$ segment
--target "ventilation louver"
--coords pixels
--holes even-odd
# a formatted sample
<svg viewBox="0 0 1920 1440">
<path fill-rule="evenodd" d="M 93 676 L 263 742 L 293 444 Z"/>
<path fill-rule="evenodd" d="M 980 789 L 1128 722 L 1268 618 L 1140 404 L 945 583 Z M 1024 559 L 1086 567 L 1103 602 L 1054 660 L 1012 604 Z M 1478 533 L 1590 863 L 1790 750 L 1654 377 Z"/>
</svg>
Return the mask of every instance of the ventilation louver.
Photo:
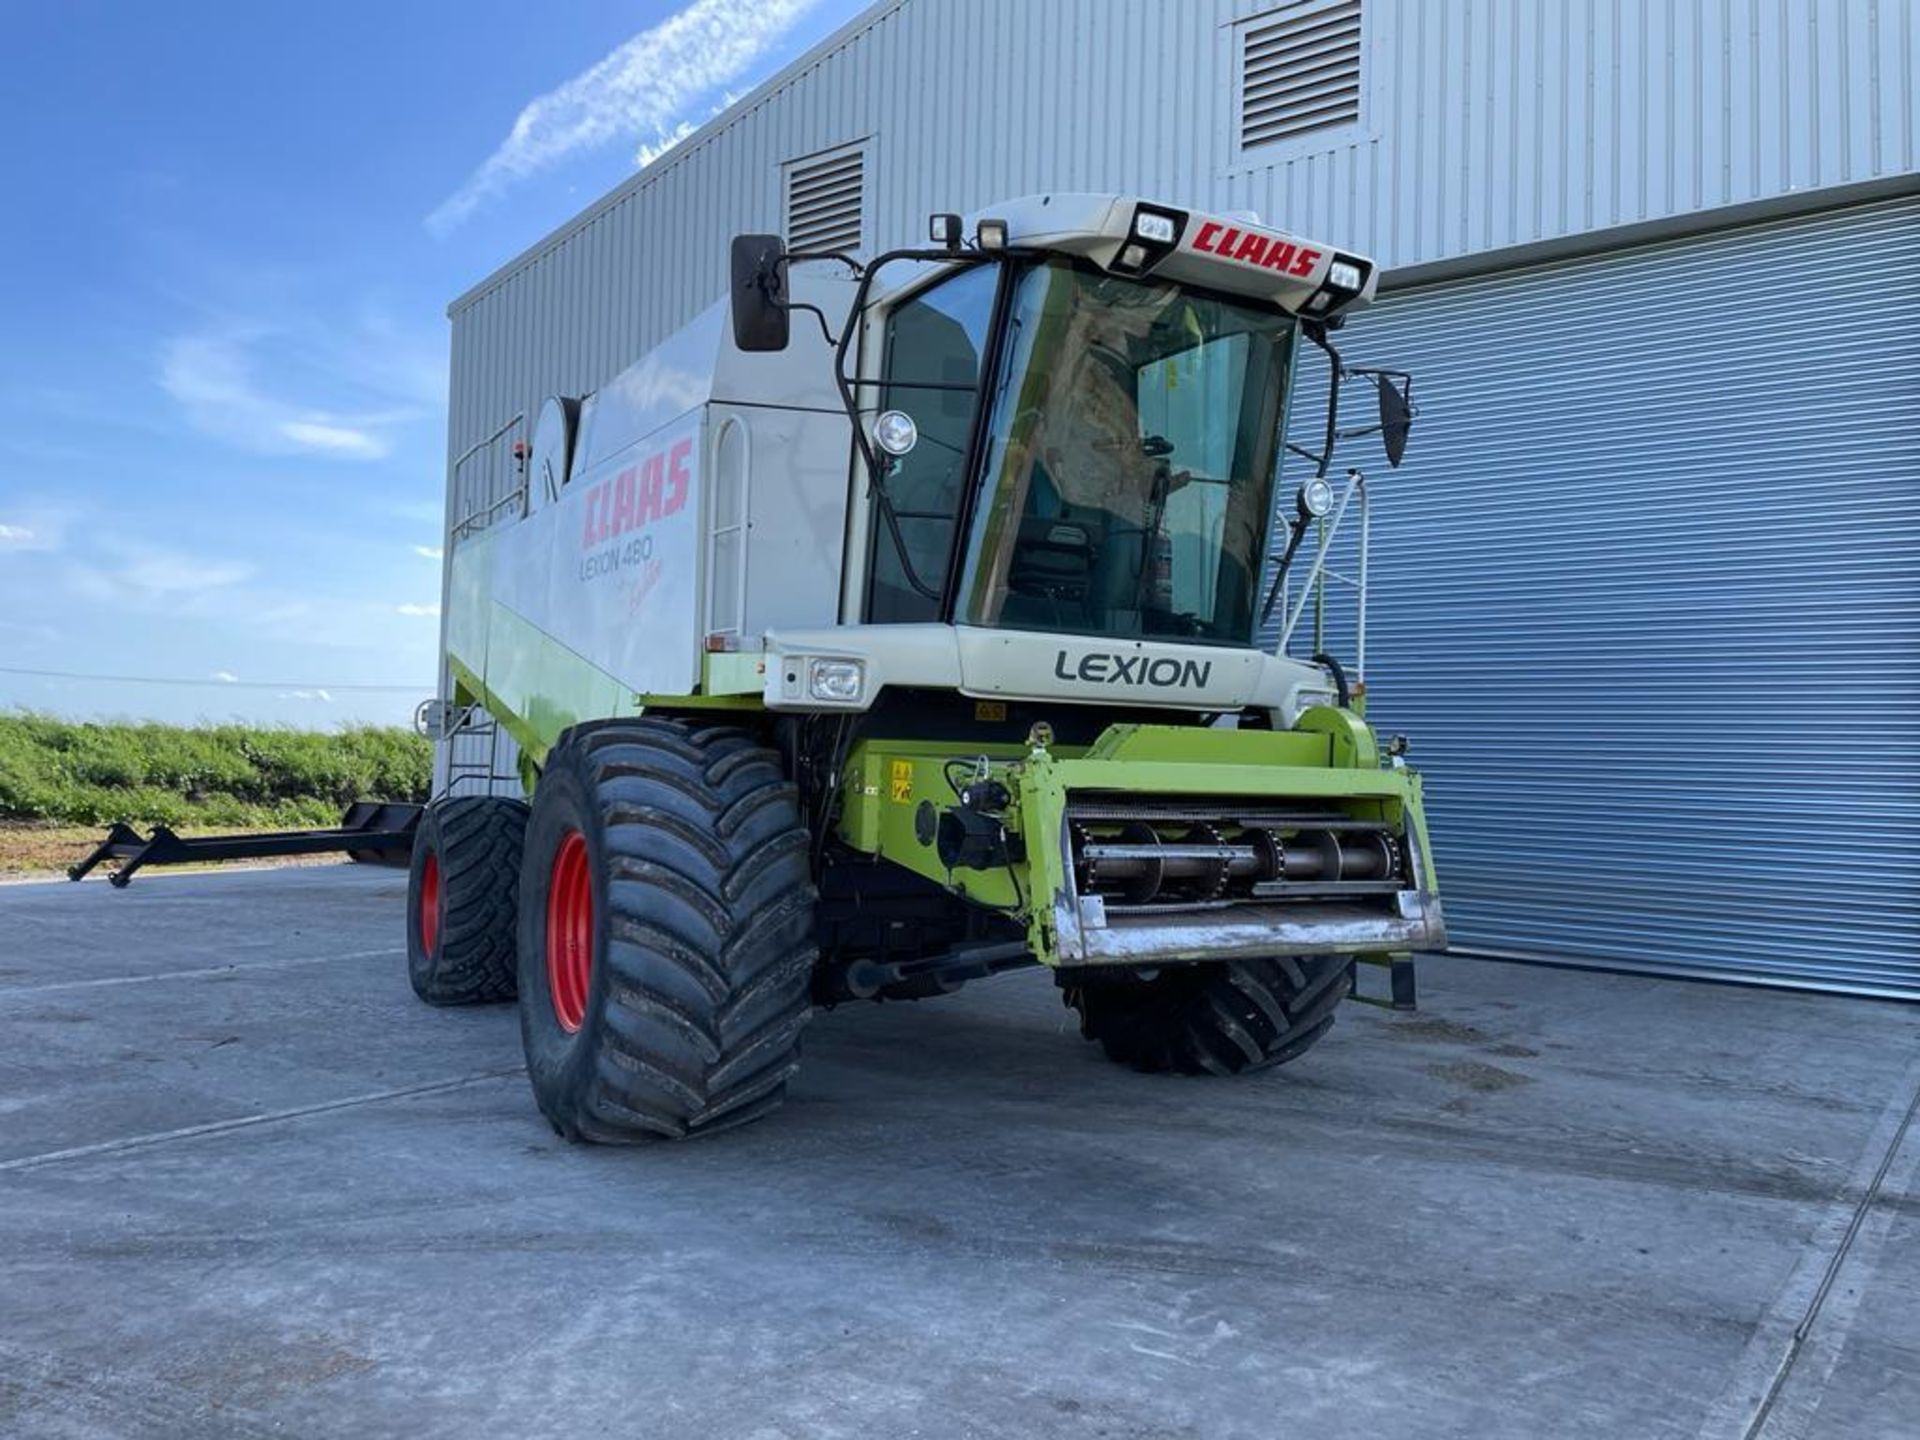
<svg viewBox="0 0 1920 1440">
<path fill-rule="evenodd" d="M 1356 123 L 1360 117 L 1362 33 L 1361 0 L 1346 1 L 1310 9 L 1295 8 L 1249 25 L 1242 31 L 1241 147 L 1251 149 L 1282 143 L 1329 128 Z"/>
<path fill-rule="evenodd" d="M 786 238 L 790 249 L 798 251 L 855 251 L 861 247 L 864 191 L 864 151 L 854 147 L 792 163 L 787 174 Z"/>
</svg>

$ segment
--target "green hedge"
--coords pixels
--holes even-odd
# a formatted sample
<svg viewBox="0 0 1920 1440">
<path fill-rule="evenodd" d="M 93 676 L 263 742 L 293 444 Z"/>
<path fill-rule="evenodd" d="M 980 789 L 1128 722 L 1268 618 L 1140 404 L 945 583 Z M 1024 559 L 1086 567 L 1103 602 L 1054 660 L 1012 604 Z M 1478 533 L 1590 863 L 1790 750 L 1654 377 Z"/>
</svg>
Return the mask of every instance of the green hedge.
<svg viewBox="0 0 1920 1440">
<path fill-rule="evenodd" d="M 115 821 L 233 827 L 329 825 L 355 799 L 425 801 L 430 786 L 431 743 L 406 729 L 364 726 L 323 733 L 233 725 L 181 726 L 123 723 L 77 723 L 29 713 L 0 716 L 0 818 L 100 825 Z"/>
</svg>

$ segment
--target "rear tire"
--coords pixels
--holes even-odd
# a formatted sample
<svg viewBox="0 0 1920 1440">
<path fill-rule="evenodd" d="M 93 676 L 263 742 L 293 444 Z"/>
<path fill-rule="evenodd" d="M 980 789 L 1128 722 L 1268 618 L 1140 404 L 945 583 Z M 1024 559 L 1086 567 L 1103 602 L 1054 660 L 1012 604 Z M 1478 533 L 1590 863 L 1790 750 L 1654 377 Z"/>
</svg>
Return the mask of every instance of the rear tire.
<svg viewBox="0 0 1920 1440">
<path fill-rule="evenodd" d="M 1079 1014 L 1083 1037 L 1101 1045 L 1108 1058 L 1143 1072 L 1230 1075 L 1260 1070 L 1298 1058 L 1332 1027 L 1338 1005 L 1351 989 L 1350 960 L 1335 956 L 1199 963 L 1162 968 L 1148 978 L 1126 972 L 1105 971 L 1085 978 L 1060 976 L 1065 1003 Z"/>
<path fill-rule="evenodd" d="M 798 1062 L 800 1034 L 811 1015 L 809 988 L 816 953 L 809 837 L 777 754 L 741 730 L 649 717 L 571 729 L 550 750 L 536 791 L 522 870 L 518 955 L 522 1030 L 529 1076 L 540 1109 L 559 1134 L 571 1140 L 620 1144 L 709 1133 L 757 1118 L 779 1105 Z"/>
<path fill-rule="evenodd" d="M 445 799 L 427 806 L 415 830 L 409 878 L 408 973 L 415 994 L 429 1005 L 446 1006 L 502 1001 L 514 999 L 516 915 L 521 853 L 528 817 L 528 805 L 517 799 L 483 796 Z"/>
</svg>

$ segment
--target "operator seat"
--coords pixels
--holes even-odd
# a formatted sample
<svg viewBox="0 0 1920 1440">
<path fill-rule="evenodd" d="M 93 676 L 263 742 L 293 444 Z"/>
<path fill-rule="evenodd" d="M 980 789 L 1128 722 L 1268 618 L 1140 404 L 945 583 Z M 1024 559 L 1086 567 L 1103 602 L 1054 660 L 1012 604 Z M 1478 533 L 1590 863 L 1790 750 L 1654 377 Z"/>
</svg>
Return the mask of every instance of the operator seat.
<svg viewBox="0 0 1920 1440">
<path fill-rule="evenodd" d="M 1036 458 L 1032 466 L 1026 504 L 1009 562 L 1007 579 L 1008 593 L 1002 612 L 1003 622 L 1015 628 L 1083 628 L 1085 603 L 1095 555 L 1095 537 L 1087 521 L 1065 504 L 1043 460 Z"/>
</svg>

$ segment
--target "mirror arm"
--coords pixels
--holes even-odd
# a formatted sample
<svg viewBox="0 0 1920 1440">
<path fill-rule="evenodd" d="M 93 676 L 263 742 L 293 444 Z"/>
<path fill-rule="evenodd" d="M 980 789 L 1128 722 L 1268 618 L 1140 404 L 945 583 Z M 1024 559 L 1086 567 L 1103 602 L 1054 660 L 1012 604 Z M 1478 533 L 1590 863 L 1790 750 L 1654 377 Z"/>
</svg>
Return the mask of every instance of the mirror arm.
<svg viewBox="0 0 1920 1440">
<path fill-rule="evenodd" d="M 1267 623 L 1282 591 L 1286 576 L 1302 542 L 1311 518 L 1305 514 L 1297 514 L 1290 530 L 1287 544 L 1279 559 L 1274 578 L 1262 608 L 1260 619 L 1262 626 Z"/>
<path fill-rule="evenodd" d="M 1341 384 L 1347 373 L 1341 356 L 1328 337 L 1327 327 L 1322 322 L 1306 321 L 1301 325 L 1308 338 L 1327 355 L 1330 365 L 1329 389 L 1325 425 L 1323 449 L 1315 458 L 1316 464 L 1315 478 L 1324 478 L 1330 466 L 1338 435 L 1339 400 Z"/>
<path fill-rule="evenodd" d="M 1311 342 L 1328 356 L 1330 366 L 1329 387 L 1323 446 L 1317 454 L 1291 442 L 1283 442 L 1285 448 L 1315 463 L 1314 479 L 1326 477 L 1340 434 L 1338 427 L 1340 387 L 1347 373 L 1340 355 L 1329 339 L 1326 324 L 1306 319 L 1300 327 Z M 1269 620 L 1281 593 L 1291 564 L 1304 538 L 1310 517 L 1303 513 L 1296 516 L 1261 610 L 1260 624 Z"/>
<path fill-rule="evenodd" d="M 805 311 L 814 315 L 817 319 L 825 343 L 830 347 L 836 345 L 836 338 L 832 332 L 827 315 L 821 308 L 809 302 L 788 301 L 788 311 Z"/>
<path fill-rule="evenodd" d="M 912 589 L 923 598 L 936 603 L 944 601 L 944 593 L 930 588 L 918 575 L 900 529 L 897 513 L 882 477 L 877 472 L 869 482 L 901 565 L 902 575 Z"/>
<path fill-rule="evenodd" d="M 834 350 L 834 379 L 848 418 L 855 444 L 866 469 L 869 485 L 900 564 L 903 578 L 919 596 L 936 604 L 944 602 L 944 592 L 928 586 L 917 571 L 900 528 L 898 517 L 886 484 L 886 469 L 861 422 L 857 392 L 859 381 L 849 378 L 848 361 L 877 273 L 886 264 L 901 259 L 952 262 L 956 257 L 946 251 L 899 250 L 881 254 L 864 268 L 854 266 L 859 281 L 842 331 Z M 988 263 L 990 256 L 962 256 L 976 263 Z M 852 265 L 845 256 L 831 257 Z"/>
<path fill-rule="evenodd" d="M 864 273 L 863 267 L 854 257 L 841 252 L 788 252 L 782 261 L 789 266 L 795 263 L 818 262 L 822 261 L 839 263 L 846 266 L 855 278 L 860 278 Z"/>
</svg>

